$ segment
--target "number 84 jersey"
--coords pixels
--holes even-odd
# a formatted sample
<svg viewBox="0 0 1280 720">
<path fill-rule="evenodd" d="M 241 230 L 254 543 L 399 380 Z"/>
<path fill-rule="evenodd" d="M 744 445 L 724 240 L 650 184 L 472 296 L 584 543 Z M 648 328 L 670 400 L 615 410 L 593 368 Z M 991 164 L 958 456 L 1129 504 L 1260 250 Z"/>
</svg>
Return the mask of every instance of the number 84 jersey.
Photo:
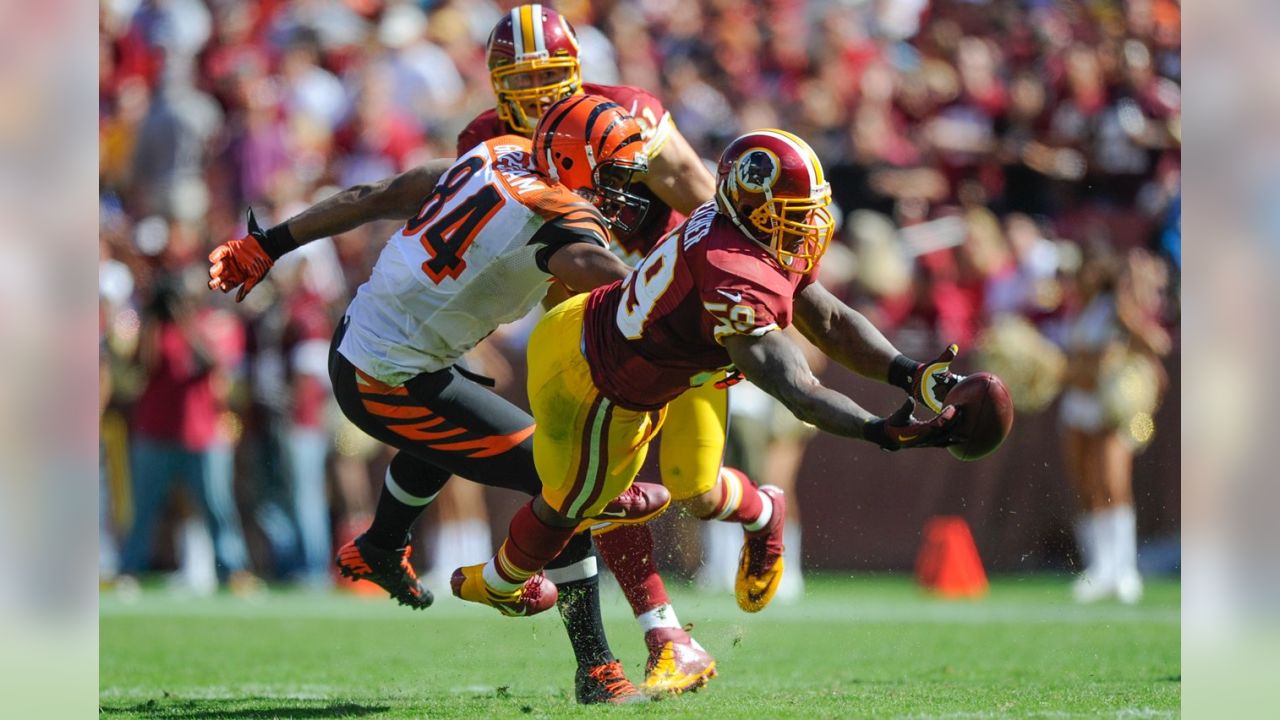
<svg viewBox="0 0 1280 720">
<path fill-rule="evenodd" d="M 661 407 L 688 389 L 720 376 L 732 366 L 723 339 L 732 334 L 759 336 L 791 325 L 794 295 L 813 281 L 814 272 L 805 276 L 785 270 L 767 249 L 745 236 L 727 217 L 717 211 L 713 200 L 696 209 L 684 223 L 666 236 L 625 280 L 596 290 L 588 297 L 584 320 L 583 343 L 595 386 L 607 397 L 630 410 L 653 410 Z"/>
<path fill-rule="evenodd" d="M 531 170 L 528 138 L 505 136 L 483 142 L 461 157 L 445 172 L 416 215 L 388 240 L 368 280 L 358 290 L 346 313 L 351 321 L 338 351 L 358 368 L 381 381 L 395 386 L 417 375 L 446 368 L 502 324 L 525 316 L 547 292 L 549 274 L 545 262 L 555 250 L 571 242 L 592 242 L 608 248 L 608 227 L 596 208 L 561 185 L 552 183 Z"/>
</svg>

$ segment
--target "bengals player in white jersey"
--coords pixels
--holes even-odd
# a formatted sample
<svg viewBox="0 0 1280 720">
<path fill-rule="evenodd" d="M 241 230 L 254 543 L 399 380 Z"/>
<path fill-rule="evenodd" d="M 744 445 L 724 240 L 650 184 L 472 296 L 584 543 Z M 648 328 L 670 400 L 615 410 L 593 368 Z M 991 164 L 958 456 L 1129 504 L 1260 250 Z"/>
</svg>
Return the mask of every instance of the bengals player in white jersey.
<svg viewBox="0 0 1280 720">
<path fill-rule="evenodd" d="M 252 223 L 248 236 L 221 245 L 211 253 L 210 287 L 225 292 L 240 286 L 239 300 L 263 278 L 276 258 L 298 245 L 380 219 L 408 220 L 389 240 L 371 274 L 349 306 L 330 350 L 330 373 L 337 401 L 348 418 L 365 432 L 399 450 L 389 468 L 372 525 L 367 532 L 341 549 L 336 562 L 344 576 L 375 581 L 403 604 L 422 609 L 433 601 L 409 564 L 409 528 L 452 474 L 534 495 L 541 490 L 532 455 L 533 420 L 456 364 L 463 355 L 502 323 L 522 317 L 541 300 L 552 279 L 580 292 L 623 278 L 629 269 L 609 252 L 609 224 L 643 216 L 645 201 L 628 192 L 633 177 L 647 168 L 640 126 L 616 104 L 594 96 L 577 96 L 547 114 L 546 129 L 532 141 L 512 134 L 485 141 L 453 161 L 436 161 L 380 183 L 351 188 L 266 231 Z M 605 640 L 600 620 L 595 560 L 589 534 L 582 531 L 567 548 L 561 543 L 548 555 L 535 545 L 524 549 L 548 566 L 547 577 L 533 576 L 514 591 L 486 598 L 509 615 L 534 614 L 559 603 L 578 662 L 575 690 L 579 702 L 620 702 L 646 699 L 627 679 Z M 643 522 L 664 511 L 671 498 L 661 485 L 647 485 L 613 500 L 603 512 L 614 522 Z M 517 532 L 531 520 L 518 514 L 511 527 Z"/>
<path fill-rule="evenodd" d="M 671 401 L 730 372 L 740 372 L 805 421 L 834 434 L 870 441 L 888 450 L 951 445 L 956 408 L 939 405 L 959 379 L 948 368 L 954 345 L 932 366 L 907 359 L 862 316 L 833 297 L 816 279 L 817 266 L 833 233 L 829 188 L 820 162 L 806 142 L 782 130 L 748 132 L 730 144 L 719 162 L 716 199 L 698 208 L 682 226 L 668 235 L 625 280 L 564 301 L 542 319 L 530 337 L 528 387 L 536 424 L 535 457 L 544 490 L 532 503 L 540 524 L 515 528 L 490 563 L 460 568 L 454 576 L 465 580 L 453 590 L 461 598 L 484 603 L 486 594 L 513 591 L 541 568 L 521 547 L 554 548 L 569 540 L 577 518 L 596 516 L 612 496 L 627 490 L 645 460 L 648 444 L 663 426 Z M 800 332 L 831 358 L 864 376 L 900 386 L 911 394 L 905 406 L 887 418 L 878 418 L 842 394 L 824 388 L 813 375 L 800 349 L 781 332 L 794 322 Z M 739 606 L 761 605 L 774 593 L 782 570 L 781 549 L 766 536 L 749 536 L 735 583 Z M 924 422 L 912 417 L 916 399 L 941 412 Z"/>
</svg>

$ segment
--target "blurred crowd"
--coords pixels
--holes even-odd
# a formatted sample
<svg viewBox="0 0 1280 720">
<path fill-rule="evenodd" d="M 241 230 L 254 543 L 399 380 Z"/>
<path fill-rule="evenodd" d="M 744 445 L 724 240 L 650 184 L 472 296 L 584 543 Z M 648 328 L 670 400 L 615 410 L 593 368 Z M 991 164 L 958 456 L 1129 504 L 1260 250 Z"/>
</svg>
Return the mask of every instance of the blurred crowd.
<svg viewBox="0 0 1280 720">
<path fill-rule="evenodd" d="M 215 244 L 243 234 L 250 205 L 264 225 L 278 223 L 336 188 L 389 176 L 432 157 L 452 157 L 457 131 L 494 101 L 483 53 L 488 33 L 509 4 L 483 0 L 103 0 L 100 4 L 100 356 L 102 367 L 102 573 L 132 576 L 160 566 L 181 568 L 180 582 L 207 589 L 221 581 L 251 591 L 262 576 L 325 586 L 333 537 L 364 527 L 380 472 L 377 445 L 341 420 L 329 398 L 325 352 L 335 323 L 394 227 L 373 224 L 291 255 L 241 304 L 207 290 L 205 255 Z M 1009 381 L 1023 411 L 1044 409 L 1072 382 L 1072 330 L 1099 291 L 1152 326 L 1177 327 L 1180 260 L 1180 4 L 1173 0 L 597 0 L 552 2 L 577 28 L 587 82 L 639 85 L 661 98 L 681 131 L 706 159 L 744 129 L 781 126 L 809 140 L 826 166 L 842 223 L 823 267 L 824 278 L 913 357 L 930 358 L 949 341 L 973 349 Z M 1138 446 L 1162 383 L 1156 366 L 1121 410 L 1129 440 Z M 488 342 L 489 368 L 524 352 L 518 331 Z"/>
</svg>

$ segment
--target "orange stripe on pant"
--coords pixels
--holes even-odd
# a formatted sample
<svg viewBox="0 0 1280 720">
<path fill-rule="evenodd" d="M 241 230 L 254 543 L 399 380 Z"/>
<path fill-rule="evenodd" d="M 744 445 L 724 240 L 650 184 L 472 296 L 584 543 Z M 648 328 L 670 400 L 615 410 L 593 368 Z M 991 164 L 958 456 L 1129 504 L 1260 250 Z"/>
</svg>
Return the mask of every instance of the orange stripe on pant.
<svg viewBox="0 0 1280 720">
<path fill-rule="evenodd" d="M 362 399 L 363 406 L 371 413 L 380 417 L 392 419 L 418 419 L 430 417 L 433 413 L 430 409 L 419 406 L 399 406 Z"/>
<path fill-rule="evenodd" d="M 536 427 L 532 425 L 524 429 L 507 435 L 495 435 L 484 437 L 479 439 L 442 444 L 431 444 L 433 449 L 457 452 L 468 450 L 477 450 L 477 452 L 470 453 L 467 457 L 478 458 L 491 457 L 506 452 L 518 445 L 534 433 Z"/>
</svg>

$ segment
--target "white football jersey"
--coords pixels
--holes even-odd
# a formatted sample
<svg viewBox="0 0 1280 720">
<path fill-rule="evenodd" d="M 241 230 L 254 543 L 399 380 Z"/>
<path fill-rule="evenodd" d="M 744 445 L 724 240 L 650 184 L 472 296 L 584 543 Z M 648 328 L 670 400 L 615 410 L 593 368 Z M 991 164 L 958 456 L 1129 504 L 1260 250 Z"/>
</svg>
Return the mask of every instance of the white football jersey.
<svg viewBox="0 0 1280 720">
<path fill-rule="evenodd" d="M 349 325 L 338 351 L 358 368 L 382 382 L 396 386 L 419 374 L 447 368 L 503 323 L 523 317 L 544 297 L 550 279 L 544 263 L 549 251 L 570 242 L 585 241 L 608 247 L 608 229 L 598 210 L 580 197 L 530 171 L 529 139 L 505 135 L 480 144 L 461 157 L 443 175 L 418 214 L 390 238 L 371 273 L 348 307 Z"/>
</svg>

